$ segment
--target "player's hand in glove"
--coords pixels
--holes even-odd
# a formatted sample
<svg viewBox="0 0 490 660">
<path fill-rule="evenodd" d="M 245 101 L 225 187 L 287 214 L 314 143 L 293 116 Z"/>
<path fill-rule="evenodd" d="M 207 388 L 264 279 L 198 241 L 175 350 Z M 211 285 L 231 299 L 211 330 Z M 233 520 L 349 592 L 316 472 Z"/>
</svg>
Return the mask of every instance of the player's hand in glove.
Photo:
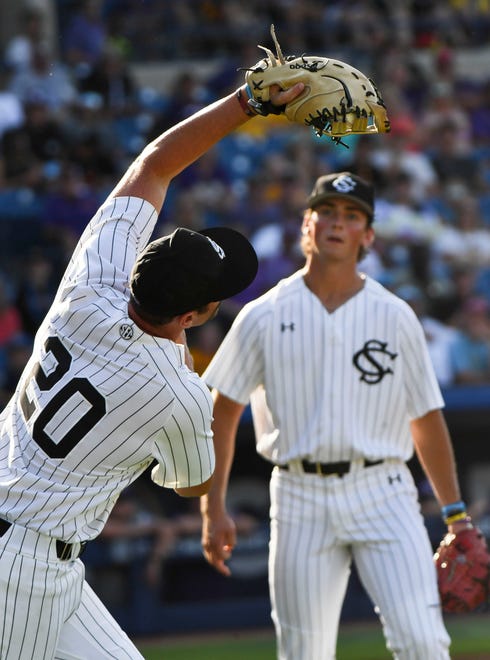
<svg viewBox="0 0 490 660">
<path fill-rule="evenodd" d="M 490 581 L 490 556 L 483 533 L 476 527 L 472 527 L 453 533 L 448 533 L 442 540 L 434 556 L 437 571 L 439 591 L 443 610 L 448 613 L 463 612 L 470 612 L 487 601 L 489 595 Z"/>
<path fill-rule="evenodd" d="M 267 56 L 246 72 L 245 77 L 249 98 L 248 103 L 253 112 L 263 115 L 284 113 L 290 121 L 312 127 L 318 135 L 328 135 L 338 143 L 344 135 L 370 133 L 384 133 L 391 129 L 384 103 L 379 92 L 373 82 L 360 71 L 341 61 L 323 57 L 303 56 L 299 57 L 283 56 L 272 25 L 271 32 L 276 48 L 276 56 L 266 47 L 258 46 L 266 52 Z M 270 90 L 272 85 L 278 85 L 284 91 L 299 82 L 304 83 L 304 90 L 292 100 L 279 107 L 271 102 Z"/>
</svg>

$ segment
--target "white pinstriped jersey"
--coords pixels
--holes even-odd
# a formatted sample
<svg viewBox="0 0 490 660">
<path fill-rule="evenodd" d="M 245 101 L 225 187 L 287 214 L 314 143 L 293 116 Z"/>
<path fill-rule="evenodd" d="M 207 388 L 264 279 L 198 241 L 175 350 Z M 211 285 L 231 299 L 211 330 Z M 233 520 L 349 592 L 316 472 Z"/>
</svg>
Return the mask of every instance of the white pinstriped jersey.
<svg viewBox="0 0 490 660">
<path fill-rule="evenodd" d="M 136 257 L 149 240 L 157 218 L 157 211 L 145 200 L 133 197 L 117 197 L 105 203 L 87 226 L 68 266 L 51 309 L 36 336 L 33 355 L 23 374 L 16 392 L 0 417 L 0 517 L 69 542 L 89 540 L 99 534 L 121 490 L 134 480 L 156 459 L 159 465 L 153 469 L 152 476 L 157 483 L 169 488 L 193 486 L 209 479 L 215 467 L 211 428 L 212 403 L 209 391 L 200 378 L 185 366 L 183 347 L 171 341 L 148 335 L 140 330 L 128 316 L 128 278 Z"/>
<path fill-rule="evenodd" d="M 299 457 L 314 461 L 331 462 L 364 457 L 373 460 L 384 458 L 410 459 L 413 451 L 408 421 L 445 405 L 430 360 L 421 325 L 409 305 L 366 276 L 363 289 L 332 313 L 328 312 L 320 301 L 305 285 L 302 271 L 298 271 L 243 308 L 203 376 L 208 384 L 242 405 L 251 402 L 258 452 L 274 463 L 282 464 Z"/>
</svg>

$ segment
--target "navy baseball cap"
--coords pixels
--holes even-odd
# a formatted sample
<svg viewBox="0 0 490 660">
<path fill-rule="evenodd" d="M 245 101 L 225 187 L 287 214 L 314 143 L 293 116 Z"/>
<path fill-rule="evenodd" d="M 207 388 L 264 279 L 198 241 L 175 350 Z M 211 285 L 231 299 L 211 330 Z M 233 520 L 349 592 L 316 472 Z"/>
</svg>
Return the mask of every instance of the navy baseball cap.
<svg viewBox="0 0 490 660">
<path fill-rule="evenodd" d="M 217 302 L 236 295 L 252 283 L 258 270 L 258 260 L 254 249 L 248 240 L 239 231 L 226 227 L 215 227 L 198 232 L 183 228 L 178 228 L 172 233 L 149 243 L 137 259 L 132 270 L 130 280 L 130 290 L 135 301 L 143 311 L 156 316 L 175 316 L 201 308 L 211 302 Z"/>
<path fill-rule="evenodd" d="M 345 171 L 338 173 L 334 173 L 322 176 L 318 178 L 308 199 L 308 207 L 313 209 L 327 199 L 335 197 L 348 198 L 353 201 L 368 214 L 369 221 L 372 222 L 374 215 L 374 189 L 371 183 L 360 177 L 350 172 Z"/>
</svg>

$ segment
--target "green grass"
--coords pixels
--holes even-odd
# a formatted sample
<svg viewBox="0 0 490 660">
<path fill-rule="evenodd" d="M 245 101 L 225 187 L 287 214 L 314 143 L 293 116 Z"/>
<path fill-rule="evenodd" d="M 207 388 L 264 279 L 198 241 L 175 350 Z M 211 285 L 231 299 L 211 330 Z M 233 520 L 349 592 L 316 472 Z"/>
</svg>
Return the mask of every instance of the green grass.
<svg viewBox="0 0 490 660">
<path fill-rule="evenodd" d="M 486 616 L 453 618 L 448 623 L 448 629 L 453 641 L 451 649 L 454 654 L 465 654 L 469 653 L 480 654 L 479 658 L 489 660 L 490 658 L 490 618 L 488 614 Z"/>
<path fill-rule="evenodd" d="M 140 649 L 146 660 L 266 660 L 274 660 L 274 639 L 247 638 L 245 632 L 243 637 L 239 635 L 218 641 L 207 641 L 203 638 L 199 641 L 183 643 L 176 645 L 175 643 L 147 648 Z"/>
<path fill-rule="evenodd" d="M 140 643 L 139 647 L 146 660 L 275 660 L 275 645 L 272 631 L 256 632 L 239 631 L 224 633 L 220 636 L 198 635 L 190 635 L 185 639 L 178 640 L 170 638 L 151 643 Z M 453 640 L 451 650 L 452 660 L 490 660 L 490 621 L 488 616 L 469 615 L 451 618 L 446 621 L 449 632 Z M 339 634 L 337 660 L 389 660 L 391 656 L 386 649 L 380 626 L 371 624 L 342 624 Z"/>
</svg>

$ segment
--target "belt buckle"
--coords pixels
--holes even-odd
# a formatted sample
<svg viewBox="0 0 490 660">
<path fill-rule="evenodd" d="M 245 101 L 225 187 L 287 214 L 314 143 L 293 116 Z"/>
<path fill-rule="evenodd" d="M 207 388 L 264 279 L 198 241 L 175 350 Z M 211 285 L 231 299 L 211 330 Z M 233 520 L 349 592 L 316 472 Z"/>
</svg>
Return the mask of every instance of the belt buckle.
<svg viewBox="0 0 490 660">
<path fill-rule="evenodd" d="M 324 472 L 322 468 L 322 463 L 320 462 L 316 462 L 315 465 L 315 472 L 317 475 L 325 477 L 334 476 L 341 478 L 343 477 L 343 473 L 339 472 Z"/>
<path fill-rule="evenodd" d="M 56 543 L 56 552 L 58 559 L 62 561 L 66 561 L 71 558 L 72 545 L 65 542 L 57 538 Z"/>
<path fill-rule="evenodd" d="M 76 543 L 67 543 L 63 541 L 56 539 L 56 547 L 58 559 L 62 561 L 74 560 L 80 556 L 87 542 L 79 542 L 78 545 L 79 547 L 78 552 L 75 552 Z"/>
</svg>

